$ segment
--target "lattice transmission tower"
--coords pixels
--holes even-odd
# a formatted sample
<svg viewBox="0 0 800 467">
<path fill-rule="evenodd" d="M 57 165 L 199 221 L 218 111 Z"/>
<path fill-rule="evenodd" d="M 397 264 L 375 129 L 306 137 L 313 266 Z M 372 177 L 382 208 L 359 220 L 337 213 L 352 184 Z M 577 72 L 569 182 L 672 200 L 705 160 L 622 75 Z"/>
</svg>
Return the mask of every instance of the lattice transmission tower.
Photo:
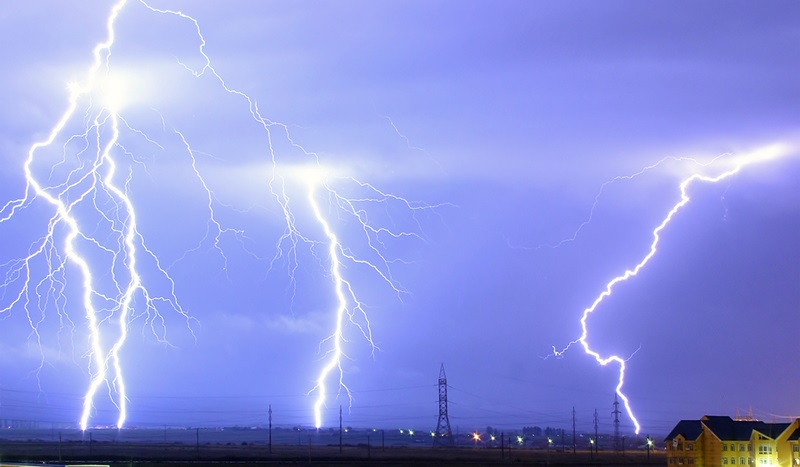
<svg viewBox="0 0 800 467">
<path fill-rule="evenodd" d="M 620 414 L 618 398 L 615 392 L 615 397 L 613 405 L 614 409 L 611 414 L 614 416 L 613 424 L 614 422 L 614 447 L 615 451 L 620 451 L 620 423 L 619 416 Z"/>
<path fill-rule="evenodd" d="M 447 381 L 443 363 L 442 363 L 438 380 L 439 396 L 439 412 L 437 426 L 434 436 L 434 446 L 444 447 L 445 446 L 454 446 L 454 441 L 448 415 L 447 388 Z"/>
</svg>

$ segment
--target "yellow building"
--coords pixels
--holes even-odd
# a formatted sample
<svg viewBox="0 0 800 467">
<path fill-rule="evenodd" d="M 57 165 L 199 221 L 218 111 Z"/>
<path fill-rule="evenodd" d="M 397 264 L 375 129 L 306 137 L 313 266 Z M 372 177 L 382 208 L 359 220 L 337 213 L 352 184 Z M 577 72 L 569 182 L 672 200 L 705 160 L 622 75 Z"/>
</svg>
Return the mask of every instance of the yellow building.
<svg viewBox="0 0 800 467">
<path fill-rule="evenodd" d="M 753 420 L 735 420 L 727 416 L 705 416 L 698 420 L 683 420 L 678 423 L 665 440 L 666 444 L 668 466 L 673 467 L 679 465 L 702 467 L 753 466 L 754 467 L 791 467 L 800 466 L 800 418 L 790 423 L 769 423 Z"/>
</svg>

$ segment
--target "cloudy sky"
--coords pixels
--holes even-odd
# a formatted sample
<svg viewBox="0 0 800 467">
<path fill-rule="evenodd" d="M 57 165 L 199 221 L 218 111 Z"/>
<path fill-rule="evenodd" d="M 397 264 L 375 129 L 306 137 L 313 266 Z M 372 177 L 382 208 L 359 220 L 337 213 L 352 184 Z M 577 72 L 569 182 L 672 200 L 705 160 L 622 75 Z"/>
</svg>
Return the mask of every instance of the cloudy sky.
<svg viewBox="0 0 800 467">
<path fill-rule="evenodd" d="M 662 231 L 658 251 L 637 276 L 617 286 L 588 319 L 588 344 L 602 355 L 628 359 L 624 392 L 645 432 L 664 433 L 680 419 L 749 412 L 765 420 L 799 415 L 796 331 L 800 326 L 800 154 L 798 139 L 800 8 L 795 2 L 504 2 L 400 1 L 293 2 L 129 1 L 117 15 L 109 59 L 92 75 L 95 45 L 110 39 L 106 23 L 114 3 L 39 1 L 5 7 L 1 13 L 0 111 L 0 275 L 0 417 L 77 424 L 96 368 L 83 285 L 87 276 L 69 254 L 70 226 L 41 194 L 12 209 L 26 194 L 25 164 L 30 150 L 64 120 L 49 144 L 35 150 L 29 167 L 37 185 L 66 205 L 79 230 L 71 246 L 92 272 L 91 306 L 99 328 L 98 348 L 107 356 L 126 321 L 129 332 L 120 352 L 130 426 L 261 424 L 271 403 L 277 425 L 313 425 L 317 380 L 336 346 L 337 280 L 353 319 L 343 324 L 341 369 L 352 403 L 331 372 L 322 423 L 333 426 L 341 403 L 351 426 L 434 428 L 437 418 L 437 376 L 443 362 L 448 373 L 451 423 L 463 431 L 492 426 L 570 426 L 573 406 L 580 425 L 589 428 L 594 409 L 608 432 L 619 364 L 600 365 L 575 345 L 557 359 L 551 354 L 581 336 L 580 318 L 613 278 L 646 258 L 656 228 L 680 199 L 680 182 L 695 173 L 714 176 L 772 151 L 782 157 L 751 164 L 721 182 L 689 184 L 690 200 Z M 108 379 L 94 398 L 91 425 L 113 425 L 118 420 L 119 380 L 109 362 Z M 141 279 L 125 318 L 123 293 L 136 276 Z M 83 88 L 71 114 L 69 95 Z M 124 235 L 133 224 L 137 231 L 129 245 Z M 633 431 L 633 421 L 623 416 L 623 429 Z"/>
</svg>

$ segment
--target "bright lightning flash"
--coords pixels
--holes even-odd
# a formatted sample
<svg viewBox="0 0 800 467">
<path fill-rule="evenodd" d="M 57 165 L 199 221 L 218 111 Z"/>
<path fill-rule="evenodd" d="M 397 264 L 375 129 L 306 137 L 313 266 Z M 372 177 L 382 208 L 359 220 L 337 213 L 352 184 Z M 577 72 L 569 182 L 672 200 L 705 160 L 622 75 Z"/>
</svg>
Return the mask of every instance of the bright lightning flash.
<svg viewBox="0 0 800 467">
<path fill-rule="evenodd" d="M 164 308 L 177 313 L 186 321 L 190 334 L 193 320 L 183 309 L 175 294 L 175 283 L 140 234 L 137 213 L 129 190 L 136 166 L 145 166 L 121 142 L 121 131 L 128 130 L 147 144 L 164 149 L 142 132 L 131 127 L 120 112 L 129 104 L 128 79 L 112 70 L 112 51 L 116 37 L 114 25 L 128 1 L 120 0 L 113 7 L 106 23 L 107 39 L 94 47 L 92 63 L 83 82 L 68 83 L 69 105 L 43 141 L 37 142 L 30 147 L 24 165 L 26 188 L 22 197 L 8 202 L 0 210 L 0 224 L 7 224 L 22 216 L 22 212 L 48 206 L 51 214 L 42 236 L 30 244 L 26 255 L 2 264 L 5 279 L 0 285 L 0 295 L 5 300 L 0 306 L 0 315 L 20 308 L 26 315 L 33 337 L 41 348 L 42 340 L 39 329 L 50 309 L 54 310 L 61 325 L 73 329 L 75 323 L 68 312 L 73 294 L 79 295 L 88 330 L 89 387 L 85 394 L 79 424 L 85 431 L 94 410 L 97 393 L 105 386 L 111 402 L 118 410 L 117 427 L 122 427 L 126 419 L 128 398 L 123 374 L 122 351 L 128 336 L 130 320 L 141 316 L 158 341 L 167 343 Z M 183 141 L 196 176 L 209 200 L 209 235 L 218 251 L 219 237 L 224 233 L 239 233 L 221 225 L 214 216 L 213 195 L 197 169 L 194 153 L 182 134 L 175 132 Z M 153 294 L 146 288 L 140 266 L 148 265 L 150 285 L 160 277 L 163 293 Z M 71 291 L 75 273 L 80 277 L 75 292 Z M 77 127 L 81 129 L 70 136 L 68 128 Z M 46 361 L 43 352 L 37 375 Z"/>
<path fill-rule="evenodd" d="M 85 431 L 93 414 L 97 395 L 105 385 L 110 401 L 118 410 L 117 426 L 121 428 L 126 420 L 128 399 L 123 376 L 123 350 L 132 320 L 142 315 L 159 342 L 168 343 L 162 307 L 177 313 L 185 320 L 191 334 L 193 319 L 177 300 L 175 282 L 142 235 L 131 186 L 138 170 L 148 171 L 145 163 L 123 144 L 123 133 L 154 151 L 169 152 L 157 140 L 129 124 L 121 112 L 132 105 L 129 86 L 133 81 L 112 67 L 112 50 L 116 41 L 115 24 L 128 3 L 140 5 L 148 11 L 190 22 L 195 31 L 201 66 L 193 68 L 177 58 L 177 64 L 198 80 L 207 79 L 233 98 L 243 100 L 245 110 L 260 129 L 271 174 L 264 181 L 280 207 L 286 228 L 278 243 L 270 268 L 283 261 L 292 285 L 292 299 L 296 291 L 295 273 L 299 267 L 298 248 L 306 244 L 332 278 L 336 305 L 332 332 L 319 346 L 331 346 L 324 353 L 325 363 L 310 393 L 317 392 L 314 408 L 315 425 L 321 427 L 329 377 L 338 371 L 339 391 L 345 390 L 352 404 L 351 392 L 345 384 L 343 362 L 347 326 L 351 324 L 376 351 L 366 307 L 346 269 L 365 269 L 399 298 L 406 292 L 392 274 L 391 265 L 402 260 L 386 256 L 387 243 L 407 238 L 423 239 L 423 232 L 417 214 L 441 206 L 414 203 L 321 165 L 318 157 L 293 142 L 286 125 L 264 118 L 253 98 L 229 86 L 213 66 L 204 49 L 206 43 L 197 20 L 183 12 L 152 7 L 144 0 L 118 0 L 106 21 L 107 38 L 93 48 L 94 59 L 83 81 L 68 84 L 69 106 L 44 140 L 31 145 L 24 166 L 26 185 L 24 196 L 8 202 L 0 211 L 0 225 L 14 221 L 41 203 L 52 212 L 41 237 L 33 242 L 24 256 L 1 265 L 5 279 L 0 285 L 0 315 L 20 308 L 26 316 L 34 338 L 41 348 L 42 340 L 39 328 L 49 310 L 54 309 L 62 325 L 75 328 L 69 313 L 71 294 L 79 294 L 88 329 L 89 387 L 84 397 L 79 426 Z M 200 249 L 211 249 L 220 255 L 225 272 L 229 262 L 221 246 L 222 235 L 229 235 L 243 245 L 244 229 L 225 226 L 216 215 L 221 204 L 200 168 L 197 151 L 181 131 L 173 130 L 173 137 L 190 166 L 190 172 L 205 197 L 207 217 L 205 237 L 175 262 Z M 310 211 L 325 240 L 315 240 L 299 227 L 296 202 L 288 195 L 292 185 L 299 181 L 305 196 L 302 208 Z M 289 146 L 305 159 L 280 165 L 273 144 L 275 128 Z M 390 211 L 406 213 L 408 229 L 402 229 Z M 168 292 L 157 294 L 150 292 L 154 281 Z M 315 246 L 326 244 L 325 259 L 315 253 Z M 336 227 L 344 217 L 350 220 L 348 231 Z M 380 227 L 381 217 L 396 227 Z M 340 182 L 349 184 L 349 190 L 335 189 Z M 167 128 L 166 118 L 160 116 L 163 130 Z M 42 351 L 40 371 L 46 360 Z M 80 280 L 72 286 L 76 272 Z"/>
<path fill-rule="evenodd" d="M 388 242 L 409 238 L 422 239 L 422 227 L 416 215 L 450 204 L 446 203 L 434 205 L 412 202 L 402 197 L 382 191 L 371 184 L 341 174 L 341 170 L 323 166 L 316 154 L 307 151 L 293 140 L 286 125 L 266 119 L 261 113 L 255 100 L 243 92 L 230 88 L 212 65 L 211 60 L 204 51 L 206 41 L 195 18 L 178 11 L 156 9 L 139 0 L 151 11 L 178 16 L 193 23 L 200 42 L 199 51 L 206 64 L 199 71 L 183 66 L 198 78 L 207 73 L 217 80 L 224 91 L 245 100 L 251 117 L 263 130 L 268 142 L 266 150 L 271 168 L 268 184 L 270 192 L 280 206 L 285 224 L 285 231 L 277 241 L 275 254 L 270 265 L 270 270 L 281 260 L 285 261 L 287 274 L 290 278 L 293 298 L 296 291 L 295 274 L 299 267 L 298 248 L 302 245 L 316 246 L 319 242 L 311 239 L 298 225 L 297 209 L 288 192 L 291 184 L 300 182 L 317 225 L 323 230 L 327 244 L 328 270 L 333 280 L 336 307 L 333 331 L 321 344 L 331 343 L 331 347 L 323 355 L 327 360 L 309 394 L 316 392 L 317 398 L 314 404 L 315 426 L 322 427 L 322 412 L 327 396 L 326 381 L 335 369 L 338 373 L 338 388 L 346 392 L 352 404 L 352 395 L 345 383 L 343 365 L 346 324 L 351 324 L 372 348 L 373 353 L 376 348 L 365 304 L 359 298 L 352 281 L 346 279 L 344 274 L 345 264 L 362 267 L 376 276 L 399 298 L 406 292 L 392 274 L 391 264 L 402 260 L 388 257 L 383 252 Z M 324 213 L 318 198 L 320 193 L 327 197 L 329 211 L 335 212 L 338 218 L 350 218 L 356 227 L 354 235 L 360 238 L 362 254 L 356 254 L 354 246 L 346 246 Z M 413 230 L 394 230 L 376 225 L 371 208 L 388 212 L 391 204 L 409 215 Z M 312 163 L 294 164 L 279 163 L 273 144 L 272 129 L 277 129 L 292 148 L 298 151 Z M 356 186 L 359 196 L 349 197 L 336 190 L 331 182 L 335 179 Z M 222 228 L 215 220 L 216 231 L 222 233 Z"/>
<path fill-rule="evenodd" d="M 344 379 L 343 360 L 346 356 L 343 348 L 346 342 L 345 327 L 350 324 L 364 338 L 374 352 L 377 348 L 364 302 L 360 299 L 353 282 L 345 277 L 345 269 L 361 267 L 374 275 L 394 294 L 401 299 L 403 294 L 407 293 L 393 275 L 390 265 L 398 259 L 388 258 L 383 251 L 387 241 L 408 238 L 422 239 L 420 225 L 415 217 L 417 212 L 430 210 L 439 206 L 413 203 L 401 197 L 381 191 L 374 186 L 336 172 L 318 164 L 287 168 L 277 168 L 273 183 L 279 180 L 282 188 L 290 181 L 298 181 L 304 186 L 306 200 L 312 212 L 314 221 L 324 233 L 327 256 L 325 261 L 333 283 L 336 307 L 333 331 L 322 343 L 330 346 L 324 353 L 324 364 L 314 386 L 308 394 L 317 393 L 313 408 L 316 428 L 322 427 L 322 412 L 328 396 L 327 382 L 333 373 L 337 374 L 338 388 L 346 393 L 352 405 L 352 394 Z M 297 268 L 296 260 L 297 248 L 300 243 L 316 244 L 309 237 L 301 232 L 289 207 L 289 197 L 281 190 L 283 205 L 286 210 L 287 230 L 279 242 L 276 257 L 287 256 L 291 276 Z M 394 230 L 374 225 L 374 219 L 368 215 L 370 208 L 381 207 L 385 210 L 396 204 L 402 210 L 411 214 L 412 224 L 416 231 Z M 327 205 L 327 211 L 334 211 L 338 218 L 349 218 L 355 226 L 354 232 L 349 233 L 350 242 L 361 237 L 361 254 L 356 254 L 353 249 L 344 245 L 325 213 Z M 355 186 L 360 195 L 348 197 L 333 187 L 337 181 Z M 288 241 L 288 248 L 286 253 L 281 245 Z M 279 172 L 287 174 L 278 178 Z"/>
<path fill-rule="evenodd" d="M 105 382 L 117 396 L 111 399 L 120 411 L 117 425 L 121 427 L 126 417 L 126 396 L 124 380 L 119 362 L 119 351 L 125 341 L 128 315 L 134 294 L 142 287 L 136 267 L 137 241 L 136 219 L 129 198 L 115 179 L 116 167 L 112 154 L 119 138 L 119 120 L 115 108 L 102 107 L 86 114 L 87 125 L 85 133 L 75 138 L 84 138 L 88 148 L 92 132 L 95 139 L 95 154 L 69 173 L 65 180 L 50 187 L 33 174 L 37 151 L 53 144 L 78 108 L 80 99 L 92 93 L 102 69 L 107 68 L 114 37 L 113 24 L 125 2 L 116 4 L 107 22 L 108 39 L 94 48 L 94 60 L 85 85 L 69 84 L 69 107 L 44 141 L 35 143 L 30 149 L 24 167 L 27 186 L 23 197 L 7 203 L 0 212 L 0 223 L 9 222 L 19 210 L 29 206 L 39 199 L 50 205 L 53 212 L 43 237 L 31 244 L 28 255 L 5 264 L 7 277 L 1 286 L 5 293 L 17 286 L 11 301 L 0 310 L 3 314 L 18 306 L 24 309 L 37 341 L 42 345 L 37 326 L 43 318 L 34 319 L 33 307 L 44 315 L 49 296 L 58 295 L 53 300 L 60 315 L 64 315 L 64 270 L 69 262 L 77 268 L 82 279 L 82 303 L 89 327 L 92 383 L 84 400 L 81 427 L 85 430 L 95 392 Z M 114 296 L 106 296 L 96 290 L 90 261 L 81 243 L 93 244 L 113 257 L 112 261 L 126 264 L 128 275 L 127 284 L 120 279 L 114 279 L 117 289 Z M 88 233 L 81 223 L 77 211 L 85 203 L 91 204 L 119 237 L 118 250 L 107 249 Z M 100 331 L 100 312 L 94 303 L 98 299 L 113 303 L 121 333 L 109 350 L 104 349 Z M 37 261 L 45 261 L 47 272 L 37 284 L 31 276 Z M 101 206 L 99 199 L 103 194 L 112 205 L 111 211 Z M 109 363 L 113 366 L 114 380 L 108 381 Z M 108 132 L 100 131 L 105 126 Z"/>
<path fill-rule="evenodd" d="M 581 344 L 585 352 L 596 360 L 599 364 L 604 366 L 613 362 L 619 365 L 619 377 L 615 391 L 622 400 L 629 418 L 633 422 L 637 435 L 640 430 L 640 425 L 633 412 L 628 398 L 622 391 L 624 380 L 627 359 L 616 355 L 604 356 L 590 346 L 589 341 L 589 333 L 587 323 L 590 315 L 595 312 L 602 302 L 611 295 L 617 285 L 637 275 L 655 255 L 661 238 L 661 234 L 677 213 L 689 203 L 691 199 L 689 192 L 689 187 L 698 182 L 711 183 L 717 183 L 737 174 L 745 167 L 753 164 L 768 162 L 789 153 L 790 149 L 787 145 L 772 145 L 739 157 L 724 159 L 718 157 L 706 164 L 700 164 L 705 171 L 716 170 L 715 174 L 709 174 L 697 172 L 683 179 L 679 185 L 680 195 L 679 201 L 673 205 L 661 222 L 652 232 L 653 239 L 648 252 L 633 268 L 628 269 L 622 274 L 612 278 L 590 306 L 585 309 L 580 320 L 582 332 L 579 338 L 569 343 L 560 351 L 553 348 L 555 357 L 560 357 L 575 344 Z M 728 162 L 726 166 L 720 167 L 724 162 Z"/>
</svg>

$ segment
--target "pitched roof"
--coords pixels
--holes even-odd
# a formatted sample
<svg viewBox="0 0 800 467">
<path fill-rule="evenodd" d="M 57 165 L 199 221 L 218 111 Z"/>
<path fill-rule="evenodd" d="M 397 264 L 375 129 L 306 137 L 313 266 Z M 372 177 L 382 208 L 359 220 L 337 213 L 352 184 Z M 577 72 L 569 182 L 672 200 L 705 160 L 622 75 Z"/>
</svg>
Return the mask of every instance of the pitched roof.
<svg viewBox="0 0 800 467">
<path fill-rule="evenodd" d="M 688 440 L 696 440 L 702 432 L 702 425 L 700 420 L 681 420 L 664 440 L 666 441 L 670 441 L 679 435 L 681 435 Z"/>
<path fill-rule="evenodd" d="M 777 438 L 781 434 L 792 424 L 786 423 L 767 423 L 760 421 L 746 420 L 748 421 L 736 421 L 727 416 L 704 416 L 701 421 L 714 435 L 722 441 L 746 441 L 750 440 L 754 430 L 773 439 Z"/>
<path fill-rule="evenodd" d="M 788 440 L 793 441 L 800 440 L 800 427 L 798 427 L 788 438 Z"/>
<path fill-rule="evenodd" d="M 788 429 L 791 424 L 789 423 L 764 423 L 764 428 L 754 428 L 756 431 L 773 439 L 777 438 L 781 434 Z"/>
<path fill-rule="evenodd" d="M 704 425 L 718 438 L 723 441 L 743 441 L 750 440 L 754 426 L 762 422 L 752 421 L 734 421 L 730 416 L 704 416 L 701 420 Z"/>
</svg>

